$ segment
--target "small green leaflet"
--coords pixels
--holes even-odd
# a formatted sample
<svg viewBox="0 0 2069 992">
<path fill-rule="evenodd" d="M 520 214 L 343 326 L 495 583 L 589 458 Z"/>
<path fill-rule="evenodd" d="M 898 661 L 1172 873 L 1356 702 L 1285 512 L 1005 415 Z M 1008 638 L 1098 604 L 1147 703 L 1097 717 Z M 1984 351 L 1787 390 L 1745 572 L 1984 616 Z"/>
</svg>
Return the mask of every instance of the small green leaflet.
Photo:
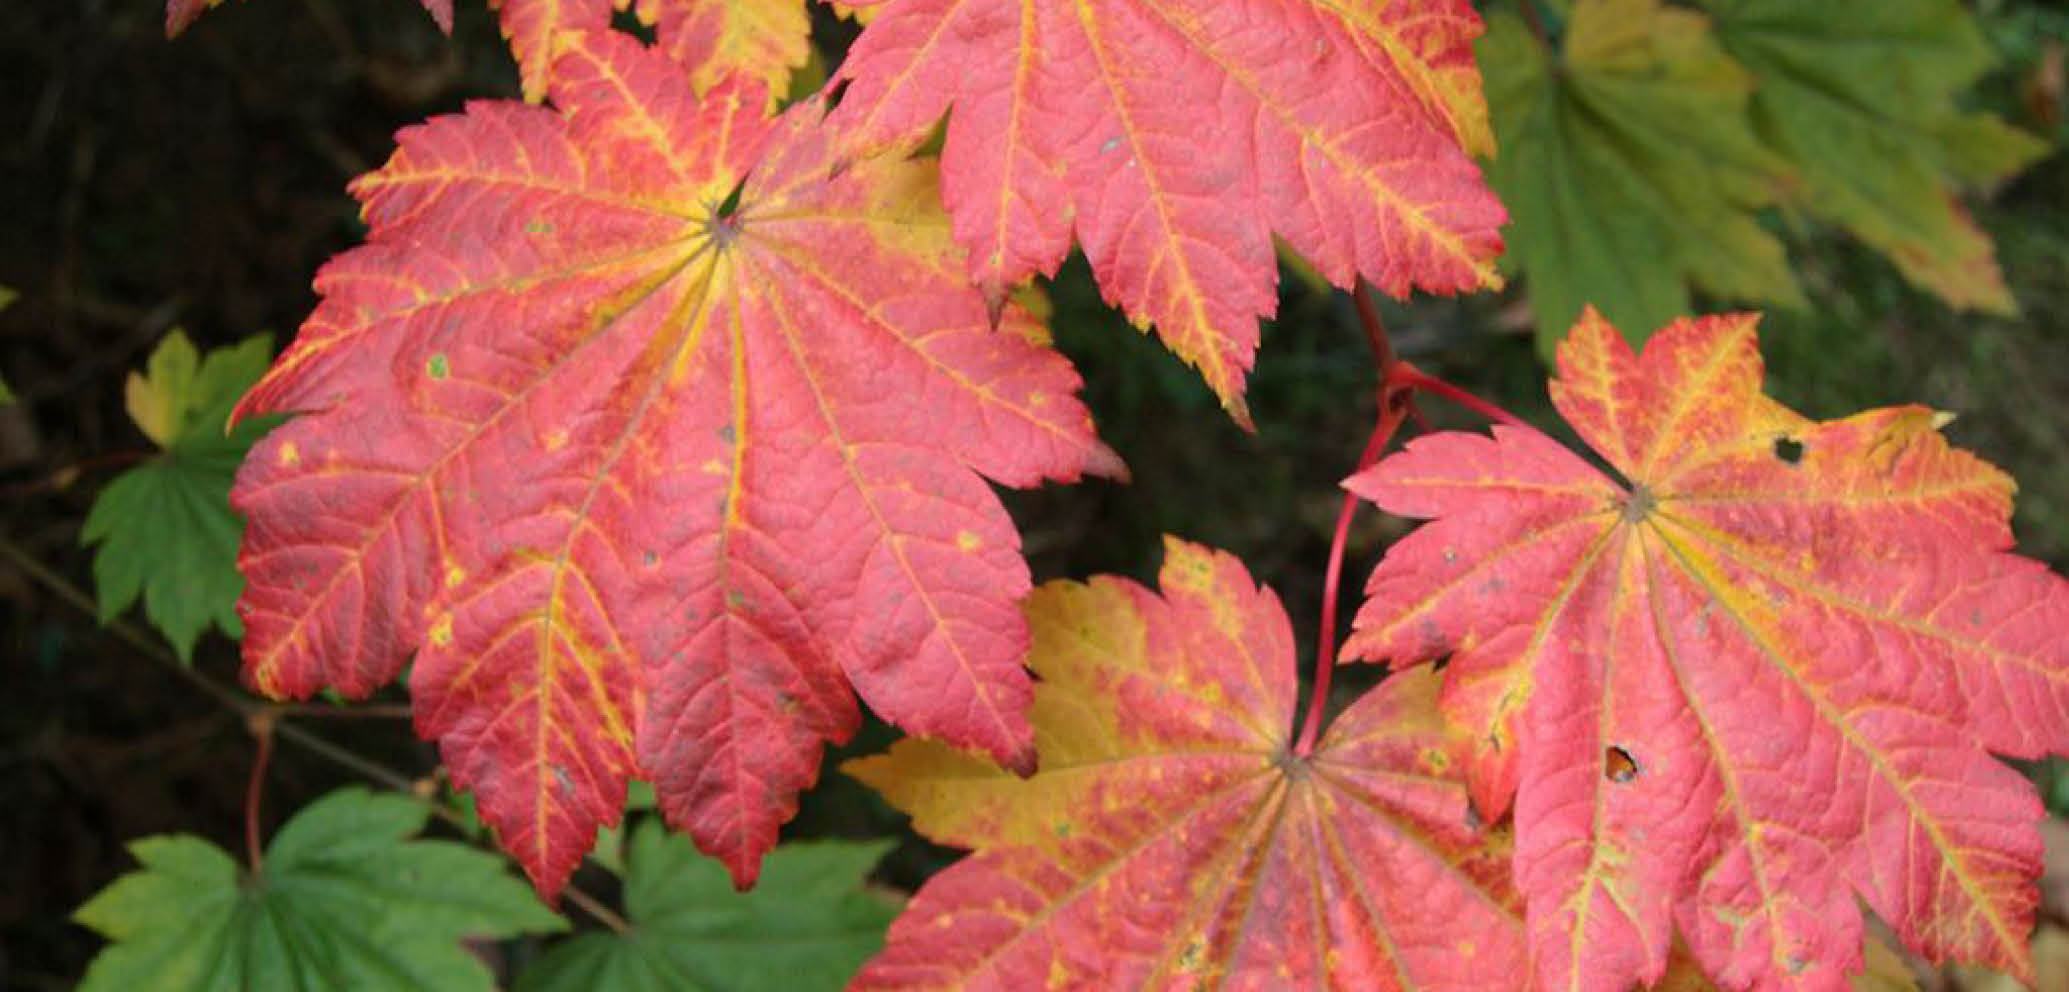
<svg viewBox="0 0 2069 992">
<path fill-rule="evenodd" d="M 490 971 L 460 940 L 565 929 L 565 921 L 539 903 L 528 886 L 507 872 L 504 859 L 455 842 L 408 839 L 422 830 L 429 810 L 411 798 L 353 787 L 339 790 L 305 808 L 279 830 L 267 850 L 262 876 L 252 877 L 225 851 L 191 834 L 145 838 L 129 845 L 144 869 L 121 877 L 74 913 L 74 920 L 114 941 L 91 963 L 80 992 L 107 990 L 295 989 L 488 990 L 495 986 Z"/>
<path fill-rule="evenodd" d="M 559 944 L 518 977 L 517 992 L 731 989 L 800 991 L 840 989 L 867 958 L 881 947 L 883 933 L 900 908 L 891 900 L 863 889 L 862 881 L 892 842 L 811 841 L 782 844 L 767 857 L 756 889 L 736 893 L 723 865 L 699 853 L 684 836 L 667 832 L 655 818 L 647 817 L 632 830 L 624 883 L 625 908 L 632 928 L 625 934 L 589 933 Z"/>
<path fill-rule="evenodd" d="M 1583 0 L 1572 6 L 1560 53 L 1552 53 L 1515 14 L 1494 13 L 1478 51 L 1501 155 L 1489 166 L 1492 184 L 1513 213 L 1507 263 L 1521 268 L 1526 277 L 1542 350 L 1548 351 L 1590 302 L 1620 328 L 1654 328 L 1691 309 L 1688 282 L 1720 296 L 1789 305 L 1802 303 L 1783 245 L 1757 222 L 1754 212 L 1777 201 L 1788 183 L 1789 167 L 1754 134 L 1746 110 L 1755 82 L 1717 46 L 1702 15 L 1649 0 Z"/>
<path fill-rule="evenodd" d="M 246 452 L 279 418 L 244 423 L 226 434 L 228 410 L 267 367 L 271 350 L 270 336 L 259 335 L 201 357 L 185 334 L 176 329 L 163 338 L 142 375 L 132 373 L 126 389 L 127 408 L 140 430 L 161 449 L 158 454 L 115 478 L 98 495 L 81 533 L 82 544 L 99 544 L 93 563 L 99 610 L 103 622 L 122 614 L 142 596 L 147 617 L 167 638 L 183 660 L 190 660 L 194 645 L 212 622 L 231 637 L 242 637 L 242 627 L 233 607 L 244 586 L 235 566 L 243 525 L 228 503 L 229 487 Z"/>
<path fill-rule="evenodd" d="M 1795 164 L 1803 181 L 1799 204 L 1810 214 L 1841 226 L 1891 259 L 1906 278 L 1954 306 L 2011 315 L 2018 310 L 1995 261 L 1994 244 L 1953 198 L 1954 184 L 1986 185 L 2004 179 L 2046 154 L 2049 145 L 1986 113 L 1966 114 L 1957 107 L 1954 97 L 1989 69 L 1995 60 L 1973 19 L 1958 0 L 1881 0 L 1867 9 L 1859 5 L 1791 0 L 1700 0 L 1714 14 L 1716 39 L 1759 80 L 1751 105 L 1754 127 Z"/>
</svg>

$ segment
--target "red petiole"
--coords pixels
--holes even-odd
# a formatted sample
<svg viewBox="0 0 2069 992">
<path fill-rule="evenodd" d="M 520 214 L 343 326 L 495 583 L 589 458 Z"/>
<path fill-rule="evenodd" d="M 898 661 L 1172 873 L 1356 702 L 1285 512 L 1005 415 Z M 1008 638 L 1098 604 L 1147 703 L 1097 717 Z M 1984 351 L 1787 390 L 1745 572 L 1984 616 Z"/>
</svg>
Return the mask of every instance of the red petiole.
<svg viewBox="0 0 2069 992">
<path fill-rule="evenodd" d="M 1378 419 L 1355 469 L 1360 472 L 1374 464 L 1405 420 L 1411 418 L 1426 430 L 1428 425 L 1413 401 L 1418 390 L 1446 398 L 1501 424 L 1527 426 L 1519 418 L 1455 385 L 1424 373 L 1395 356 L 1367 284 L 1361 280 L 1354 294 L 1360 318 L 1373 349 L 1380 376 Z M 1345 492 L 1337 519 L 1325 574 L 1317 643 L 1315 676 L 1293 754 L 1302 758 L 1312 754 L 1328 700 L 1334 670 L 1340 585 L 1349 531 L 1359 503 L 1358 496 Z"/>
<path fill-rule="evenodd" d="M 252 712 L 247 721 L 248 726 L 256 741 L 257 747 L 249 779 L 245 806 L 245 822 L 247 853 L 250 870 L 253 876 L 261 875 L 263 868 L 263 858 L 260 827 L 261 800 L 265 778 L 273 748 L 276 717 L 271 711 L 262 708 Z"/>
</svg>

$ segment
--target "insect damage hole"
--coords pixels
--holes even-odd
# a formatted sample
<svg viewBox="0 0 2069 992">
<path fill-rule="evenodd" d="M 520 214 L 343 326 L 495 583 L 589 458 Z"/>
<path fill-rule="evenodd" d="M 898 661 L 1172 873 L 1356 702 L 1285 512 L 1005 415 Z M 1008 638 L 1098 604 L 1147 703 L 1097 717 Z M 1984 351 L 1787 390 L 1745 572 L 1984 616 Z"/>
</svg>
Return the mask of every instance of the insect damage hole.
<svg viewBox="0 0 2069 992">
<path fill-rule="evenodd" d="M 1773 452 L 1776 457 L 1785 463 L 1791 465 L 1799 464 L 1804 454 L 1804 446 L 1802 442 L 1786 436 L 1777 437 L 1773 444 Z"/>
<path fill-rule="evenodd" d="M 1604 750 L 1604 777 L 1609 781 L 1620 784 L 1627 783 L 1637 778 L 1641 770 L 1638 764 L 1628 750 L 1621 746 L 1613 745 Z"/>
</svg>

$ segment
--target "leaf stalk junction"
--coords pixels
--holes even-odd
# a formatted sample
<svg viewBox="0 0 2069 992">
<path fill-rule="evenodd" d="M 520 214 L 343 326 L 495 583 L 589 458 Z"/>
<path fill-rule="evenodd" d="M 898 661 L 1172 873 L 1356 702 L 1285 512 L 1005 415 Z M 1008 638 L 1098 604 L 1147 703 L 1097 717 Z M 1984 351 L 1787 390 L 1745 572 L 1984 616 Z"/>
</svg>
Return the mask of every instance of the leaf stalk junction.
<svg viewBox="0 0 2069 992">
<path fill-rule="evenodd" d="M 1419 391 L 1450 400 L 1497 423 L 1527 427 L 1518 417 L 1458 386 L 1421 371 L 1398 357 L 1382 322 L 1370 285 L 1361 278 L 1353 294 L 1360 322 L 1373 351 L 1379 381 L 1376 422 L 1352 474 L 1374 465 L 1407 418 L 1425 423 L 1414 399 Z M 1298 759 L 1306 759 L 1314 750 L 1328 703 L 1335 661 L 1341 580 L 1349 531 L 1360 501 L 1356 495 L 1346 491 L 1341 499 L 1324 578 L 1313 680 L 1308 704 L 1300 722 L 1300 732 L 1291 754 Z"/>
</svg>

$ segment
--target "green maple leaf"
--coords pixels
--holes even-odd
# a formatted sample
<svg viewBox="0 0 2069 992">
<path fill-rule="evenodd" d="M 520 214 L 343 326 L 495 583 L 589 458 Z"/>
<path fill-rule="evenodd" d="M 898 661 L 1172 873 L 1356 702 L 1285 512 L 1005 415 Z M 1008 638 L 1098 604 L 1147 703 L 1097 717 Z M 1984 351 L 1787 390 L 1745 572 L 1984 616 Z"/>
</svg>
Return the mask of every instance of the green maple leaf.
<svg viewBox="0 0 2069 992">
<path fill-rule="evenodd" d="M 462 939 L 564 929 L 565 922 L 540 904 L 498 857 L 449 841 L 411 839 L 425 824 L 429 810 L 414 799 L 352 787 L 332 793 L 299 812 L 273 837 L 260 875 L 246 872 L 225 851 L 191 834 L 145 838 L 129 845 L 144 869 L 121 877 L 74 913 L 73 919 L 114 941 L 93 962 L 79 988 L 84 992 L 103 990 L 274 989 L 322 990 L 356 988 L 454 990 L 493 988 L 490 970 L 461 944 Z"/>
<path fill-rule="evenodd" d="M 1717 41 L 1759 80 L 1750 109 L 1754 125 L 1765 139 L 1794 162 L 1803 181 L 1799 205 L 1809 213 L 1841 226 L 1891 259 L 1907 279 L 1957 306 L 2010 314 L 2018 309 L 1999 272 L 1991 239 L 1972 222 L 1952 195 L 1955 184 L 1991 184 L 2018 171 L 2048 151 L 2047 143 L 2011 127 L 1994 115 L 1961 113 L 1953 97 L 1989 68 L 1995 59 L 1972 18 L 1956 0 L 1890 0 L 1872 5 L 1872 13 L 1857 5 L 1804 3 L 1799 0 L 1700 0 L 1714 14 Z"/>
<path fill-rule="evenodd" d="M 1788 164 L 1763 145 L 1746 115 L 1754 80 L 1719 48 L 1703 15 L 1648 0 L 1595 0 L 1572 5 L 1560 52 L 1552 52 L 1514 14 L 1494 14 L 1478 50 L 1501 154 L 1490 166 L 1491 181 L 1513 214 L 1507 263 L 1525 272 L 1542 346 L 1548 349 L 1590 302 L 1619 326 L 1653 328 L 1690 309 L 1689 283 L 1716 295 L 1788 305 L 1802 302 L 1782 244 L 1756 221 L 1755 212 L 1778 201 L 1791 180 Z"/>
<path fill-rule="evenodd" d="M 140 430 L 162 449 L 156 456 L 116 477 L 98 494 L 81 534 L 82 544 L 99 544 L 93 563 L 99 611 L 104 622 L 121 614 L 142 597 L 147 616 L 185 660 L 211 622 L 232 637 L 242 637 L 242 626 L 233 608 L 244 584 L 234 565 L 244 525 L 228 504 L 228 491 L 246 451 L 278 418 L 247 422 L 226 433 L 228 410 L 268 366 L 271 338 L 260 334 L 202 357 L 182 331 L 171 331 L 150 357 L 145 374 L 132 373 L 126 389 L 127 407 Z"/>
<path fill-rule="evenodd" d="M 781 845 L 766 858 L 757 889 L 737 893 L 723 865 L 698 853 L 685 837 L 669 833 L 651 817 L 632 830 L 623 896 L 631 928 L 624 934 L 588 933 L 555 947 L 519 977 L 518 992 L 556 992 L 560 990 L 839 989 L 882 942 L 882 935 L 899 907 L 863 889 L 861 881 L 890 847 L 890 842 L 813 841 Z"/>
</svg>

